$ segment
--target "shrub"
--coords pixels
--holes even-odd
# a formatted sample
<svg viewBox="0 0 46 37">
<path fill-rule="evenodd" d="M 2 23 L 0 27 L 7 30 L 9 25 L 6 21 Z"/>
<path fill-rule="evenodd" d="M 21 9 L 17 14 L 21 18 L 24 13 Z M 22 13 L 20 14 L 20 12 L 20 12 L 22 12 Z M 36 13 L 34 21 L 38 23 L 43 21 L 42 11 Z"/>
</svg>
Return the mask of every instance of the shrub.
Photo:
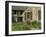
<svg viewBox="0 0 46 37">
<path fill-rule="evenodd" d="M 32 23 L 33 27 L 37 29 L 41 29 L 41 23 L 36 21 L 35 21 L 33 22 Z"/>
<path fill-rule="evenodd" d="M 26 23 L 29 25 L 32 23 L 28 20 Z"/>
</svg>

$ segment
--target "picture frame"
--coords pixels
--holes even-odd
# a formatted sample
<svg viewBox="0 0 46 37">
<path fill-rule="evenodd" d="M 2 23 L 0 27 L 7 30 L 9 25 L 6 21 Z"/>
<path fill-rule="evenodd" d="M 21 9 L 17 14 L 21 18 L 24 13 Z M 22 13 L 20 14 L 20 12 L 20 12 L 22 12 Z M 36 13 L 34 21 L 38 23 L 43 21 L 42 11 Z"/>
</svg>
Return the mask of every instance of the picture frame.
<svg viewBox="0 0 46 37">
<path fill-rule="evenodd" d="M 34 34 L 45 34 L 45 3 L 41 3 L 40 2 L 38 3 L 39 2 L 5 1 L 5 36 L 18 36 L 18 35 L 34 35 Z M 40 22 L 40 27 L 39 24 L 36 23 L 36 21 L 35 21 L 35 23 L 32 24 L 32 22 L 31 22 L 31 26 L 30 25 L 27 25 L 30 24 L 30 23 L 28 23 L 30 21 L 30 19 L 33 19 L 33 22 L 35 20 L 39 21 L 40 18 L 40 21 L 42 21 Z M 20 28 L 19 25 L 17 26 L 18 22 L 21 22 L 20 24 L 22 23 L 23 25 L 20 25 Z M 24 15 L 21 16 L 21 19 L 20 16 L 22 13 L 20 14 L 19 12 L 23 12 Z M 13 15 L 17 14 L 17 16 L 15 17 L 15 20 Z M 23 24 L 23 22 L 25 23 L 25 20 L 26 20 L 27 24 Z M 38 13 L 37 12 L 38 12 L 38 10 L 41 10 L 39 11 L 40 13 L 39 13 L 39 16 L 38 16 Z M 24 17 L 24 15 L 25 15 L 25 19 L 22 18 L 22 16 Z M 16 17 L 17 17 L 17 24 L 16 24 Z M 32 27 L 32 29 L 28 27 Z M 26 14 L 24 14 L 25 12 Z M 36 12 L 37 14 L 35 14 Z M 33 28 L 34 30 L 32 30 Z M 30 13 L 27 13 L 30 12 Z M 38 17 L 39 17 L 39 20 Z M 24 10 L 22 11 L 22 10 Z M 16 11 L 18 11 L 16 12 Z M 34 11 L 32 12 L 32 11 Z M 24 21 L 22 22 L 22 21 Z M 36 25 L 36 24 L 38 24 Z M 13 26 L 13 25 L 15 25 Z M 34 25 L 32 26 L 32 25 Z M 12 29 L 14 29 L 12 30 Z M 15 12 L 14 11 L 15 11 Z M 32 13 L 31 12 L 32 12 Z M 34 12 L 34 13 L 33 13 Z M 27 15 L 27 16 L 26 15 Z M 29 16 L 28 15 L 29 15 Z M 41 15 L 41 16 L 40 15 Z M 32 17 L 32 18 L 31 18 Z M 26 19 L 27 19 L 27 20 Z M 15 22 L 14 22 L 15 21 Z M 27 21 L 28 21 L 28 22 Z M 36 25 L 36 26 L 35 26 Z M 38 26 L 37 25 L 38 25 Z M 31 30 L 30 30 L 31 29 Z M 40 30 L 39 30 L 40 29 Z M 24 31 L 25 30 L 25 31 Z"/>
</svg>

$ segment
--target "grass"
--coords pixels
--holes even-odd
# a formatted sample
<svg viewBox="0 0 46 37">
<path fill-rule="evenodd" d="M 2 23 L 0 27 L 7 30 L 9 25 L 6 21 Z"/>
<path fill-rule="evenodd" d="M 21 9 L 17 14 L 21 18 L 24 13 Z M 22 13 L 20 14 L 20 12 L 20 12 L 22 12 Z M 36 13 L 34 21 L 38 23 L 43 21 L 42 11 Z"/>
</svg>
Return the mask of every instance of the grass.
<svg viewBox="0 0 46 37">
<path fill-rule="evenodd" d="M 22 22 L 15 22 L 17 23 L 13 22 L 12 25 L 12 31 L 19 31 L 28 30 L 37 29 L 41 29 L 41 23 L 36 21 L 32 22 L 31 23 L 29 22 L 24 23 Z"/>
</svg>

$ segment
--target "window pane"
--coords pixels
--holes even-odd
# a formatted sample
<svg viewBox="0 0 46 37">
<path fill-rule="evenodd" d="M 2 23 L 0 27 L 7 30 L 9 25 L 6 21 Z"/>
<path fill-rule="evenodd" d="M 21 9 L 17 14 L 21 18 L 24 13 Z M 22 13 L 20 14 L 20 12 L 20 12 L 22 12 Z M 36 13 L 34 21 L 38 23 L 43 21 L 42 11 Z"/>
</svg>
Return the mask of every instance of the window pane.
<svg viewBox="0 0 46 37">
<path fill-rule="evenodd" d="M 32 11 L 30 14 L 31 17 L 30 17 L 32 21 Z"/>
<path fill-rule="evenodd" d="M 17 22 L 22 22 L 23 18 L 22 20 L 22 17 L 17 17 Z"/>
<path fill-rule="evenodd" d="M 41 17 L 41 11 L 39 9 L 38 14 L 38 18 L 40 21 Z"/>
<path fill-rule="evenodd" d="M 23 13 L 23 11 L 20 11 L 21 16 Z"/>
<path fill-rule="evenodd" d="M 16 14 L 16 10 L 12 10 L 12 14 Z"/>
<path fill-rule="evenodd" d="M 17 10 L 16 9 L 17 15 L 22 15 L 23 11 L 21 10 Z"/>
</svg>

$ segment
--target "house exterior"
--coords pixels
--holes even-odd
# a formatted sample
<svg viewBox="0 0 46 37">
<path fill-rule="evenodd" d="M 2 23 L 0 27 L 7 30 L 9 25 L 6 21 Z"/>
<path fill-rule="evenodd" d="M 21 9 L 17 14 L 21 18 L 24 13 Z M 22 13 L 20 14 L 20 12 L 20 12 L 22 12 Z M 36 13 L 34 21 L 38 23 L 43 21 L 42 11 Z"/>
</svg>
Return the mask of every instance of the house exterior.
<svg viewBox="0 0 46 37">
<path fill-rule="evenodd" d="M 12 20 L 16 22 L 23 22 L 30 21 L 31 22 L 37 20 L 35 21 L 40 21 L 41 19 L 41 8 L 40 7 L 30 6 L 32 7 L 28 6 L 30 7 L 24 6 L 12 6 Z"/>
</svg>

